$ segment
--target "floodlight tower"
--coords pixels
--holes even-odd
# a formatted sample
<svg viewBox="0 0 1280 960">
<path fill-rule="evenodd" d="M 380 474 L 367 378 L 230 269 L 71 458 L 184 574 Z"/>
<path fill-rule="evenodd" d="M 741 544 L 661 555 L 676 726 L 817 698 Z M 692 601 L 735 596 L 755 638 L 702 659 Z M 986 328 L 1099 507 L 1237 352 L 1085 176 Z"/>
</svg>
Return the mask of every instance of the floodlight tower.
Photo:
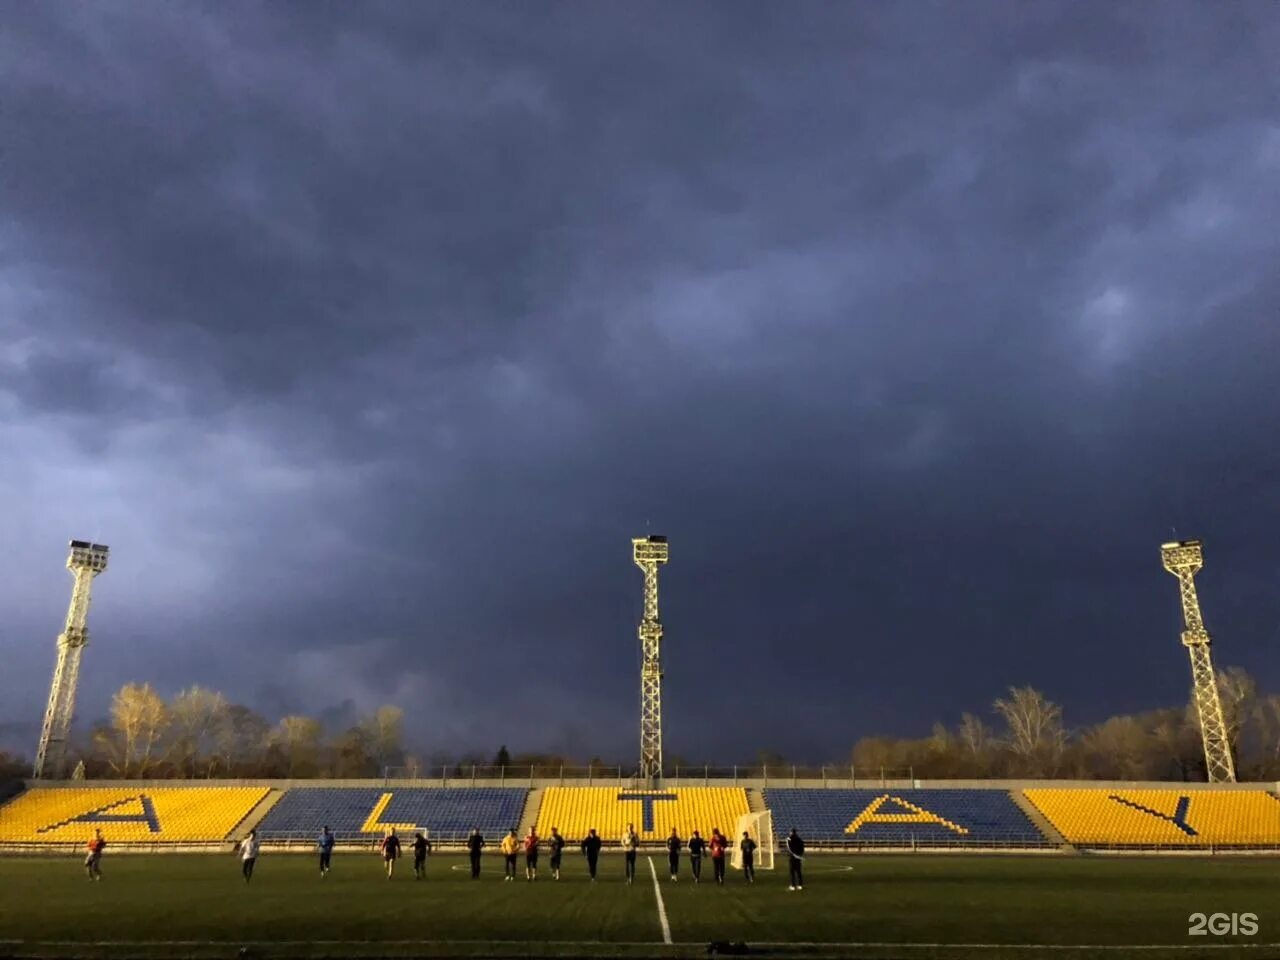
<svg viewBox="0 0 1280 960">
<path fill-rule="evenodd" d="M 1188 649 L 1192 667 L 1194 698 L 1201 728 L 1209 782 L 1235 782 L 1236 778 L 1231 751 L 1210 652 L 1210 637 L 1204 626 L 1194 583 L 1194 576 L 1203 566 L 1201 541 L 1167 542 L 1160 547 L 1164 568 L 1178 578 L 1185 628 L 1182 634 L 1182 642 Z"/>
<path fill-rule="evenodd" d="M 61 778 L 65 773 L 66 749 L 74 711 L 78 677 L 83 649 L 89 640 L 86 625 L 92 579 L 107 568 L 108 546 L 73 539 L 66 566 L 74 575 L 72 594 L 63 632 L 57 639 L 58 651 L 49 698 L 34 765 L 33 777 L 37 779 L 46 777 Z"/>
<path fill-rule="evenodd" d="M 639 775 L 647 780 L 654 781 L 662 777 L 661 681 L 662 677 L 660 654 L 663 631 L 659 616 L 658 597 L 658 567 L 668 562 L 669 550 L 667 538 L 663 535 L 632 539 L 634 561 L 644 574 L 644 599 L 643 616 L 638 630 L 642 653 L 641 682 L 641 751 Z"/>
</svg>

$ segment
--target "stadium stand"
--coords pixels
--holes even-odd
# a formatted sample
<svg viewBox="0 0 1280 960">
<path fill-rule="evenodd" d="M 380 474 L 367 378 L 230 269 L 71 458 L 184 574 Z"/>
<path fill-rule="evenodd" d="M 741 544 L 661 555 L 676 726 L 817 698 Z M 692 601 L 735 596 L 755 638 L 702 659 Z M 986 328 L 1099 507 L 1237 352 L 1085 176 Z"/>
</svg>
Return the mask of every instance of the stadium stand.
<svg viewBox="0 0 1280 960">
<path fill-rule="evenodd" d="M 901 845 L 1043 846 L 1049 843 L 1006 791 L 977 789 L 915 789 L 895 790 L 772 788 L 764 790 L 764 801 L 773 814 L 774 828 L 782 839 L 794 827 L 807 842 Z"/>
<path fill-rule="evenodd" d="M 477 826 L 487 836 L 499 835 L 519 824 L 528 788 L 377 788 L 297 787 L 289 789 L 257 826 L 259 837 L 265 841 L 311 838 L 327 824 L 340 842 L 366 841 L 382 836 L 389 827 L 402 833 L 425 829 L 437 840 L 461 839 Z"/>
<path fill-rule="evenodd" d="M 1024 795 L 1060 831 L 1068 842 L 1080 846 L 1111 847 L 1206 846 L 1270 847 L 1280 846 L 1280 800 L 1265 791 L 1218 791 L 1162 789 L 1141 789 L 1129 790 L 1048 788 L 1023 790 Z"/>
<path fill-rule="evenodd" d="M 200 787 L 164 787 L 152 789 L 87 788 L 65 789 L 34 788 L 0 808 L 0 842 L 31 844 L 83 843 L 99 828 L 110 843 L 185 843 L 223 840 L 268 793 L 268 787 Z"/>
<path fill-rule="evenodd" d="M 750 812 L 746 791 L 740 787 L 702 787 L 647 791 L 614 787 L 550 787 L 545 792 L 537 820 L 537 831 L 546 836 L 553 825 L 570 840 L 579 839 L 594 827 L 608 843 L 615 842 L 629 822 L 634 823 L 642 841 L 664 841 L 673 826 L 686 838 L 696 828 L 707 838 L 714 826 L 731 836 L 739 817 Z"/>
</svg>

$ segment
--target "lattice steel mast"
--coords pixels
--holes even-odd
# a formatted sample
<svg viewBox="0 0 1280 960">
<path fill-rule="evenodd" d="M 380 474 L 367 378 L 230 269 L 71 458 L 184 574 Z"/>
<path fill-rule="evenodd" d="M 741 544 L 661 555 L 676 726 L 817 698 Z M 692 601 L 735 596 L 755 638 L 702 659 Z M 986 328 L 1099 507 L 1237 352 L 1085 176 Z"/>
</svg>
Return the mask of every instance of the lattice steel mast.
<svg viewBox="0 0 1280 960">
<path fill-rule="evenodd" d="M 658 597 L 658 567 L 668 562 L 669 551 L 667 538 L 662 536 L 632 539 L 634 561 L 644 574 L 644 602 L 643 617 L 638 630 L 642 653 L 641 682 L 641 751 L 639 773 L 642 778 L 656 780 L 662 777 L 662 712 L 661 689 L 662 673 L 660 656 L 663 631 L 659 616 Z"/>
<path fill-rule="evenodd" d="M 1194 699 L 1200 723 L 1209 782 L 1235 782 L 1236 778 L 1231 751 L 1210 652 L 1210 637 L 1204 626 L 1194 583 L 1194 576 L 1203 566 L 1201 541 L 1185 541 L 1162 544 L 1161 551 L 1164 569 L 1178 577 L 1185 628 L 1182 634 L 1182 643 L 1188 648 L 1192 668 Z"/>
<path fill-rule="evenodd" d="M 37 780 L 46 776 L 61 778 L 65 775 L 66 751 L 74 710 L 82 652 L 88 641 L 86 625 L 92 579 L 107 568 L 108 546 L 73 540 L 66 566 L 74 575 L 72 594 L 63 632 L 57 639 L 58 651 L 49 698 L 35 760 L 33 775 Z"/>
</svg>

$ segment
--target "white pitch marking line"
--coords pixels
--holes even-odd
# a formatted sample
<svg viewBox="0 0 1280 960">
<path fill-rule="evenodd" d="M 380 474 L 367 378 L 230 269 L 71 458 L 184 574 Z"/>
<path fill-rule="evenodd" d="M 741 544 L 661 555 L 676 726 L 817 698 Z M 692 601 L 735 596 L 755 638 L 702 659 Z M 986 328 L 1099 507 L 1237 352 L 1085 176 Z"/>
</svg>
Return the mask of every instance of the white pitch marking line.
<svg viewBox="0 0 1280 960">
<path fill-rule="evenodd" d="M 671 945 L 673 942 L 664 903 L 652 857 L 647 857 L 653 881 L 657 904 L 658 914 L 663 934 L 664 944 Z"/>
</svg>

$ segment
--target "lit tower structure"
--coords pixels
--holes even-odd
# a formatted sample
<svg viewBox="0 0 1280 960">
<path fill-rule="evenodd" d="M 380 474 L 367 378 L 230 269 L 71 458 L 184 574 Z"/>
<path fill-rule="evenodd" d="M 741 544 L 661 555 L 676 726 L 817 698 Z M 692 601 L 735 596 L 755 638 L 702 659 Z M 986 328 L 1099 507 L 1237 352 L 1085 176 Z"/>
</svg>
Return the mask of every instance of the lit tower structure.
<svg viewBox="0 0 1280 960">
<path fill-rule="evenodd" d="M 1178 578 L 1185 629 L 1182 634 L 1182 642 L 1188 649 L 1191 662 L 1195 703 L 1201 728 L 1209 782 L 1236 782 L 1236 777 L 1229 742 L 1210 652 L 1210 637 L 1204 627 L 1193 578 L 1203 565 L 1201 541 L 1167 542 L 1160 547 L 1164 568 Z"/>
<path fill-rule="evenodd" d="M 78 678 L 83 649 L 89 640 L 86 626 L 92 579 L 107 568 L 108 546 L 73 539 L 66 566 L 74 575 L 71 599 L 63 631 L 57 641 L 58 651 L 49 698 L 35 760 L 33 775 L 37 780 L 44 777 L 60 778 L 65 775 L 66 750 L 74 711 Z"/>
<path fill-rule="evenodd" d="M 659 616 L 658 597 L 658 567 L 668 562 L 669 550 L 667 538 L 663 535 L 632 539 L 634 561 L 644 574 L 644 602 L 643 615 L 638 631 L 642 654 L 641 679 L 641 751 L 639 775 L 653 782 L 662 777 L 662 712 L 661 689 L 662 673 L 660 655 L 663 630 Z"/>
</svg>

